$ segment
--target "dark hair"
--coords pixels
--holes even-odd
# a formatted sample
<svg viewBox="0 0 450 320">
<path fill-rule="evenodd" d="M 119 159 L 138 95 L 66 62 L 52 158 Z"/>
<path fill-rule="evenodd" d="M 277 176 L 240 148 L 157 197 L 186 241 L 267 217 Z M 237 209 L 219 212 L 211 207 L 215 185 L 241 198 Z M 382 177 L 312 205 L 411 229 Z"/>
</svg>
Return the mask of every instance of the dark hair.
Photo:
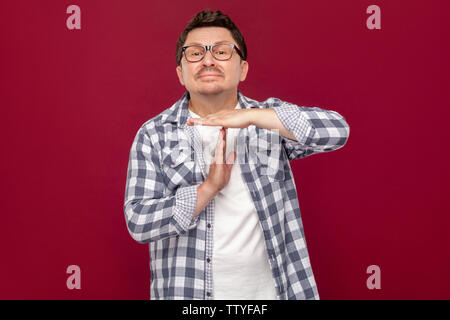
<svg viewBox="0 0 450 320">
<path fill-rule="evenodd" d="M 177 65 L 180 65 L 182 57 L 182 48 L 185 43 L 187 36 L 189 32 L 196 28 L 207 27 L 222 27 L 227 29 L 230 31 L 233 38 L 236 42 L 238 47 L 241 51 L 243 60 L 247 60 L 247 50 L 243 35 L 230 18 L 219 10 L 215 11 L 211 11 L 208 9 L 198 13 L 189 23 L 179 37 L 177 42 L 176 53 L 176 61 Z"/>
</svg>

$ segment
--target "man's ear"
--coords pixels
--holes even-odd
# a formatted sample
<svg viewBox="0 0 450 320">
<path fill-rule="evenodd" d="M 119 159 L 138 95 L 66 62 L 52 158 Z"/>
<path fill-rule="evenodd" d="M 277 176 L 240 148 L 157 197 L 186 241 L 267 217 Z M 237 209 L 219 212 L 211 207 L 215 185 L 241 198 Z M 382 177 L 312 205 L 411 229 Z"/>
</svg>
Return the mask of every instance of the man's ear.
<svg viewBox="0 0 450 320">
<path fill-rule="evenodd" d="M 181 64 L 176 67 L 176 71 L 178 76 L 178 78 L 182 86 L 185 86 L 183 79 L 182 72 Z"/>
<path fill-rule="evenodd" d="M 245 80 L 247 75 L 249 66 L 247 61 L 243 60 L 241 63 L 241 71 L 240 80 L 241 82 Z"/>
</svg>

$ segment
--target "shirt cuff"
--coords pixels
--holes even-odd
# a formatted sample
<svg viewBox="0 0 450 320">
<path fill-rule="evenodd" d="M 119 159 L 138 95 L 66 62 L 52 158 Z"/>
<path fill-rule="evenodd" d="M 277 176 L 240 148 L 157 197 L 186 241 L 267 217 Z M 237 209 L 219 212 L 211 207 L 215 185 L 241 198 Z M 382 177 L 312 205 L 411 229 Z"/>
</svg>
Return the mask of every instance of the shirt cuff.
<svg viewBox="0 0 450 320">
<path fill-rule="evenodd" d="M 291 132 L 295 136 L 297 140 L 300 144 L 304 145 L 309 135 L 312 134 L 312 126 L 308 119 L 304 115 L 300 108 L 296 105 L 287 103 L 284 103 L 277 107 L 273 107 L 277 115 L 287 130 Z"/>
<path fill-rule="evenodd" d="M 192 185 L 194 186 L 180 187 L 178 188 L 175 195 L 175 204 L 173 218 L 176 221 L 175 226 L 181 234 L 182 233 L 188 230 L 196 227 L 199 215 L 193 218 L 195 211 L 197 199 L 197 190 L 199 185 Z"/>
</svg>

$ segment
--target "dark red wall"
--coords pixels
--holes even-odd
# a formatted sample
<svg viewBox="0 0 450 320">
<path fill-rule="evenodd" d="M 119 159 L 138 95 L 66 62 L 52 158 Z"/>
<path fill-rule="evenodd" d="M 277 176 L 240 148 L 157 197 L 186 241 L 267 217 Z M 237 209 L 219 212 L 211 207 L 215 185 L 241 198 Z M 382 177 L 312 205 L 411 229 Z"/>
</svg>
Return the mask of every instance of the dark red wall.
<svg viewBox="0 0 450 320">
<path fill-rule="evenodd" d="M 1 257 L 0 272 L 0 299 L 146 299 L 149 295 L 148 245 L 139 245 L 128 234 L 125 223 L 123 205 L 129 151 L 136 132 L 143 123 L 173 104 L 184 92 L 176 77 L 174 52 L 177 38 L 189 20 L 204 8 L 219 9 L 230 15 L 245 35 L 249 52 L 249 76 L 239 89 L 246 95 L 259 101 L 273 96 L 300 105 L 321 107 L 337 111 L 345 117 L 351 128 L 349 141 L 342 150 L 316 155 L 292 163 L 311 260 L 321 299 L 389 299 L 450 298 L 450 222 L 449 187 L 450 51 L 449 2 L 444 0 L 424 1 L 227 1 L 220 7 L 210 1 L 121 1 L 77 0 L 73 2 L 52 0 L 38 1 L 10 0 L 0 2 L 1 183 L 0 222 Z M 69 290 L 66 286 L 66 267 L 77 264 L 81 269 L 81 290 Z M 366 8 L 373 3 L 381 7 L 381 30 L 368 30 Z M 68 30 L 66 9 L 71 3 L 81 7 L 81 30 Z M 381 270 L 381 290 L 368 290 L 366 268 L 377 264 Z"/>
</svg>

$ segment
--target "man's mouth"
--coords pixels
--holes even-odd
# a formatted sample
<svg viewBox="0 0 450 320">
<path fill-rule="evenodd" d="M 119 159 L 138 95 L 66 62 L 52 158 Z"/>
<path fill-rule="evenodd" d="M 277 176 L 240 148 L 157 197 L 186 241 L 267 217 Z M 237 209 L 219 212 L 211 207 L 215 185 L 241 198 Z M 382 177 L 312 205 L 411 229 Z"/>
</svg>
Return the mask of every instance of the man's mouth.
<svg viewBox="0 0 450 320">
<path fill-rule="evenodd" d="M 197 78 L 210 77 L 223 77 L 223 73 L 219 70 L 216 68 L 212 67 L 208 67 L 208 68 L 203 69 L 197 74 Z"/>
<path fill-rule="evenodd" d="M 200 74 L 198 77 L 198 78 L 207 77 L 222 77 L 222 75 L 217 73 L 202 73 L 204 74 Z"/>
</svg>

